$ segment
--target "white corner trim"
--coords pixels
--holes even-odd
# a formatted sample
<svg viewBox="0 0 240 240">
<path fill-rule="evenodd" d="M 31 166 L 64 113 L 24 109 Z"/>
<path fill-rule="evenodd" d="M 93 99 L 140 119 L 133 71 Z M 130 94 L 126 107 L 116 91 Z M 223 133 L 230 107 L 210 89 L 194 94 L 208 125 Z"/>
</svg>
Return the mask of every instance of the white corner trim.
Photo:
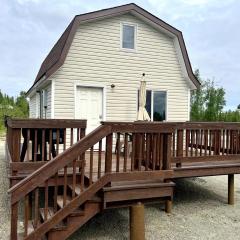
<svg viewBox="0 0 240 240">
<path fill-rule="evenodd" d="M 77 107 L 76 107 L 78 103 L 77 102 L 77 87 L 90 87 L 101 88 L 103 89 L 102 110 L 103 108 L 103 117 L 102 121 L 106 121 L 106 117 L 107 95 L 107 86 L 102 84 L 95 83 L 89 84 L 91 83 L 86 83 L 79 81 L 78 81 L 74 83 L 74 119 L 76 119 L 77 113 Z"/>
<path fill-rule="evenodd" d="M 51 85 L 51 119 L 54 119 L 55 115 L 55 107 L 54 109 L 55 105 L 55 101 L 54 103 L 55 99 L 55 80 L 52 80 Z"/>
<path fill-rule="evenodd" d="M 188 121 L 190 121 L 191 111 L 191 91 L 192 90 L 188 89 Z"/>
</svg>

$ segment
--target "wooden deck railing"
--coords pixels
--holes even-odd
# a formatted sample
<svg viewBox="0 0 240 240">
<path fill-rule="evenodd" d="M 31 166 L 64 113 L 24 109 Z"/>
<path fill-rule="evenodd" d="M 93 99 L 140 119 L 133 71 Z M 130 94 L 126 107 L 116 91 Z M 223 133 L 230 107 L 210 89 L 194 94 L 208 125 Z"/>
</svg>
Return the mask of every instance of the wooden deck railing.
<svg viewBox="0 0 240 240">
<path fill-rule="evenodd" d="M 103 187 L 113 181 L 124 181 L 154 179 L 170 179 L 173 175 L 171 168 L 171 149 L 172 133 L 173 129 L 171 124 L 115 123 L 103 123 L 100 127 L 80 140 L 17 184 L 10 189 L 13 221 L 12 219 L 12 239 L 17 239 L 17 225 L 16 221 L 18 214 L 18 207 L 19 201 L 24 200 L 24 235 L 25 239 L 38 239 L 52 228 L 61 220 L 71 213 Z M 33 221 L 35 232 L 29 232 L 29 222 Z M 39 198 L 40 188 L 44 195 L 42 203 Z M 48 212 L 50 208 L 54 213 L 51 218 L 48 218 Z M 41 208 L 44 213 L 44 218 L 40 219 L 39 212 Z M 59 198 L 62 198 L 62 208 L 58 207 Z M 51 190 L 53 195 L 51 200 L 49 196 Z M 71 193 L 69 197 L 69 189 L 71 189 Z"/>
<path fill-rule="evenodd" d="M 211 122 L 213 123 L 205 122 L 188 122 L 184 123 L 176 123 L 174 132 L 173 137 L 173 148 L 172 155 L 173 157 L 172 162 L 177 164 L 175 165 L 180 168 L 183 163 L 196 163 L 200 162 L 223 161 L 231 161 L 240 160 L 240 123 L 219 123 Z"/>
<path fill-rule="evenodd" d="M 86 120 L 51 119 L 12 119 L 8 118 L 6 121 L 7 131 L 7 140 L 8 150 L 12 160 L 10 163 L 11 176 L 19 176 L 23 175 L 23 177 L 36 170 L 48 161 L 52 159 L 83 137 L 85 136 Z"/>
</svg>

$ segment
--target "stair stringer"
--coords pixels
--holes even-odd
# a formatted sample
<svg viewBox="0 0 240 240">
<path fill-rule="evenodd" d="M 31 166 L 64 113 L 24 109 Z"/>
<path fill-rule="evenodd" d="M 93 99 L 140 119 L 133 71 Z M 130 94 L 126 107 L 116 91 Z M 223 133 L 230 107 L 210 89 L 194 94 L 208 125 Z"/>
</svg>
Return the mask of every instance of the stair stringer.
<svg viewBox="0 0 240 240">
<path fill-rule="evenodd" d="M 43 236 L 56 226 L 61 221 L 66 218 L 75 210 L 80 206 L 85 203 L 90 199 L 101 189 L 107 184 L 111 181 L 111 174 L 105 174 L 105 175 L 101 177 L 98 181 L 89 186 L 86 190 L 72 200 L 63 208 L 58 211 L 49 219 L 43 223 L 27 236 L 23 239 L 26 240 L 38 240 L 40 239 L 38 238 Z"/>
</svg>

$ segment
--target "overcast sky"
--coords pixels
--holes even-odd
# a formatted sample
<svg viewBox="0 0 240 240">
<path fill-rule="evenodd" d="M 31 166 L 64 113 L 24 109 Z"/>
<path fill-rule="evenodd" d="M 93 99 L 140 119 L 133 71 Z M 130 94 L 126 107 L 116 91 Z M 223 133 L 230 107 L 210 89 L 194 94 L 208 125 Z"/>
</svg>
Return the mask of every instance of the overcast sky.
<svg viewBox="0 0 240 240">
<path fill-rule="evenodd" d="M 135 3 L 182 31 L 186 42 L 187 48 L 193 69 L 199 68 L 203 78 L 215 79 L 215 82 L 226 89 L 227 108 L 235 109 L 240 102 L 240 18 L 240 1 L 238 0 L 165 0 L 137 0 Z M 128 3 L 131 1 L 111 0 L 93 0 L 89 1 L 83 0 L 0 0 L 0 90 L 14 96 L 18 94 L 20 90 L 28 90 L 35 78 L 41 63 L 61 34 L 74 16 L 78 14 Z"/>
</svg>

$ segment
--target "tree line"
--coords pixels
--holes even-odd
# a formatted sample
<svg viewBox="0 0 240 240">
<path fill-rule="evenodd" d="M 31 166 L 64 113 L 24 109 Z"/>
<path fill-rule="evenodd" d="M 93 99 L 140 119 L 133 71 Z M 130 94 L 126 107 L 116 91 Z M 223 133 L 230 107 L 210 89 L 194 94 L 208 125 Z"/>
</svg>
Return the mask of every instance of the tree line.
<svg viewBox="0 0 240 240">
<path fill-rule="evenodd" d="M 201 84 L 201 86 L 199 89 L 192 91 L 191 98 L 191 121 L 215 121 L 236 122 L 240 122 L 240 103 L 236 108 L 236 110 L 232 110 L 224 111 L 224 107 L 226 106 L 225 94 L 225 90 L 221 87 L 216 86 L 215 82 L 212 80 L 204 80 L 201 78 L 199 70 L 195 70 L 195 75 Z"/>
<path fill-rule="evenodd" d="M 4 120 L 5 116 L 7 116 L 19 118 L 27 118 L 29 114 L 29 109 L 28 102 L 26 98 L 26 93 L 23 91 L 21 91 L 19 95 L 16 97 L 15 98 L 3 93 L 2 92 L 0 89 L 0 132 L 4 131 Z"/>
</svg>

